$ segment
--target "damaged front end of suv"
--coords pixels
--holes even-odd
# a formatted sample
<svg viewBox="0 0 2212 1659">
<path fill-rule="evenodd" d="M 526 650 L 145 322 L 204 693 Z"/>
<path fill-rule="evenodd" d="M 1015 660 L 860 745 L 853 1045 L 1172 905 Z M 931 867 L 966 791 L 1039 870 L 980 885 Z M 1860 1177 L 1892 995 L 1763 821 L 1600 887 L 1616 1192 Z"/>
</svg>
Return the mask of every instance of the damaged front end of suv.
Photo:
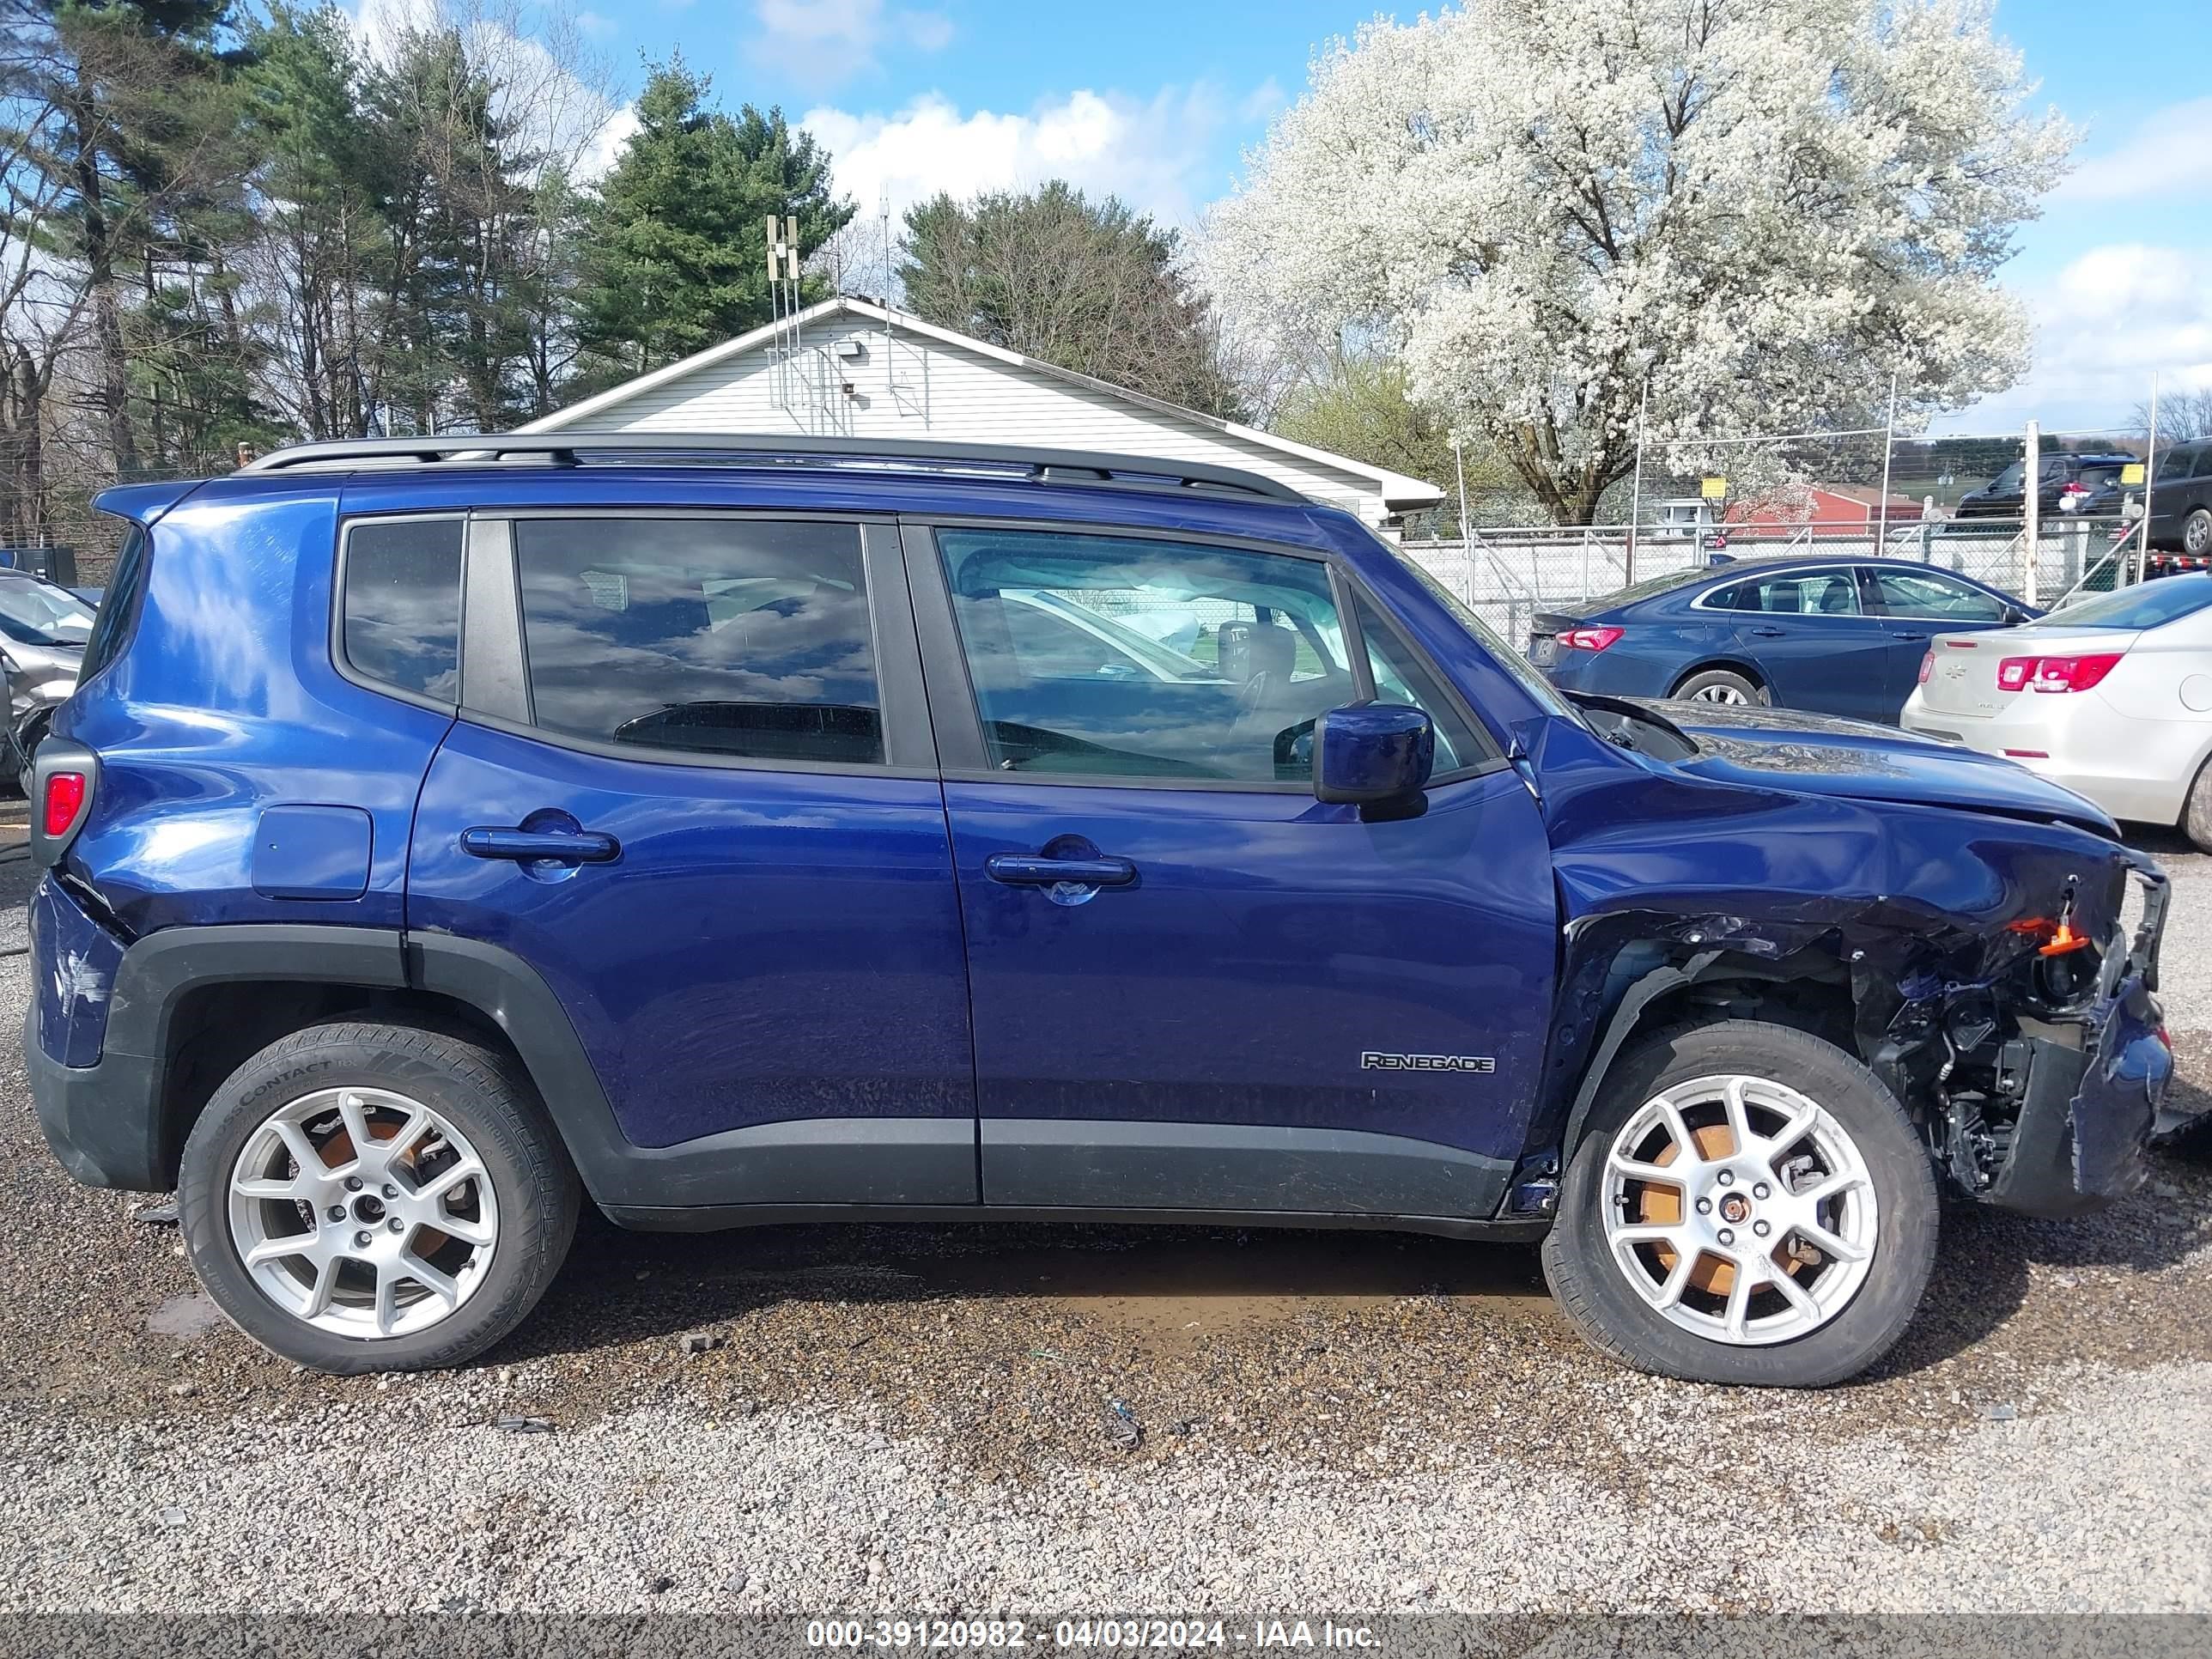
<svg viewBox="0 0 2212 1659">
<path fill-rule="evenodd" d="M 2171 890 L 2154 861 L 2120 843 L 2116 827 L 2094 807 L 2013 767 L 1974 775 L 1898 733 L 1777 711 L 1649 710 L 1619 704 L 1589 711 L 1594 733 L 1656 760 L 1632 805 L 1619 798 L 1620 772 L 1592 767 L 1588 789 L 1555 788 L 1547 803 L 1565 916 L 1559 1018 L 1545 1114 L 1531 1142 L 1571 1154 L 1612 1060 L 1632 1036 L 1685 1020 L 1751 1018 L 1795 1025 L 1855 1054 L 1906 1109 L 1941 1182 L 1954 1195 L 2029 1215 L 2063 1218 L 2100 1207 L 2142 1184 L 2172 1066 L 2156 994 L 2158 951 Z M 1547 1197 L 1540 1170 L 1521 1190 L 1531 1206 Z"/>
</svg>

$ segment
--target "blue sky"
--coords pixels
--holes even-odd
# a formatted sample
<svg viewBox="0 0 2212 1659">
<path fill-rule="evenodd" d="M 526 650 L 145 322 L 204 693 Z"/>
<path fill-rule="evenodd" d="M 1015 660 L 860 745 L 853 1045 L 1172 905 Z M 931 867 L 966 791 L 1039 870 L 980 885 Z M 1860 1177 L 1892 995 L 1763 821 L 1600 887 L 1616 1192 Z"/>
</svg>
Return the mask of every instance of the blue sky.
<svg viewBox="0 0 2212 1659">
<path fill-rule="evenodd" d="M 1263 136 L 1268 118 L 1303 88 L 1313 47 L 1373 13 L 1328 0 L 1122 0 L 1081 4 L 996 0 L 599 0 L 580 21 L 633 86 L 641 61 L 680 49 L 726 101 L 778 104 L 813 129 L 836 155 L 839 181 L 872 221 L 886 191 L 893 210 L 941 186 L 957 192 L 1064 175 L 1183 224 L 1232 185 L 1243 150 Z M 2049 428 L 2118 420 L 2144 394 L 2154 367 L 2172 384 L 2212 386 L 2212 88 L 2204 78 L 2212 23 L 2206 0 L 2139 0 L 2104 9 L 2074 0 L 1999 0 L 1997 27 L 2021 52 L 2045 101 L 2085 131 L 2076 173 L 2023 233 L 2007 276 L 2039 320 L 2037 364 L 2027 383 L 1948 424 L 1957 429 L 1990 429 L 2037 413 Z"/>
</svg>

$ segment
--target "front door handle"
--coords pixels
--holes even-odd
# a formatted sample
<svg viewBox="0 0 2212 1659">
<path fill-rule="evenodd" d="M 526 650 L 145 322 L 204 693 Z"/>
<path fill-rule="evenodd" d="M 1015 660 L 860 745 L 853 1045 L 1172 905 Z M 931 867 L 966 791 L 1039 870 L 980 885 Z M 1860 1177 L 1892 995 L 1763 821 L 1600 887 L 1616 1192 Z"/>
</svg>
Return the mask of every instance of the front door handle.
<svg viewBox="0 0 2212 1659">
<path fill-rule="evenodd" d="M 1064 884 L 1089 887 L 1130 885 L 1136 878 L 1137 868 L 1129 860 L 1107 856 L 1073 858 L 1000 853 L 993 854 L 986 860 L 986 872 L 992 878 L 1007 884 L 1054 887 Z"/>
<path fill-rule="evenodd" d="M 1925 632 L 1898 631 L 1892 634 L 1892 637 L 1899 641 L 1918 642 L 1926 641 L 1929 636 Z"/>
<path fill-rule="evenodd" d="M 620 844 L 611 835 L 587 831 L 536 830 L 516 828 L 473 827 L 462 831 L 459 840 L 462 849 L 474 857 L 524 861 L 544 860 L 565 863 L 605 863 L 619 856 Z"/>
<path fill-rule="evenodd" d="M 1778 638 L 1786 636 L 1787 630 L 1778 628 L 1754 628 L 1749 631 L 1753 637 L 1765 638 Z"/>
</svg>

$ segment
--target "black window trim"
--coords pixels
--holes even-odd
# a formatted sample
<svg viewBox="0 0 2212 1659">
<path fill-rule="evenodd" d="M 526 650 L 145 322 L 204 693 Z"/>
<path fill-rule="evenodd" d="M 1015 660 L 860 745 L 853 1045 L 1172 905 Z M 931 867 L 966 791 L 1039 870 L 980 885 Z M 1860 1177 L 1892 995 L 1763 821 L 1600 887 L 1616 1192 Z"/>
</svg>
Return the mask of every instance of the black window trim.
<svg viewBox="0 0 2212 1659">
<path fill-rule="evenodd" d="M 363 690 L 453 717 L 459 709 L 459 699 L 441 699 L 392 684 L 351 664 L 345 641 L 345 603 L 353 532 L 361 526 L 408 522 L 454 522 L 462 527 L 462 550 L 456 599 L 461 612 L 456 617 L 457 684 L 465 685 L 468 655 L 465 599 L 467 592 L 471 514 L 465 507 L 428 510 L 358 514 L 341 519 L 331 593 L 329 654 L 332 667 L 343 680 Z"/>
<path fill-rule="evenodd" d="M 498 533 L 469 536 L 466 554 L 484 562 L 474 583 L 464 564 L 464 636 L 497 667 L 471 674 L 465 644 L 460 719 L 490 730 L 599 757 L 657 765 L 786 774 L 927 779 L 937 776 L 936 754 L 894 520 L 884 515 L 830 511 L 669 506 L 592 506 L 477 508 L 470 518 Z M 854 527 L 860 536 L 884 758 L 878 762 L 803 761 L 728 755 L 604 742 L 537 725 L 529 688 L 526 637 L 513 525 L 529 520 L 566 521 L 592 518 L 625 520 L 748 520 L 776 523 L 811 522 Z"/>
<path fill-rule="evenodd" d="M 153 556 L 153 531 L 149 526 L 131 520 L 82 654 L 79 680 L 80 686 L 98 678 L 125 654 L 135 636 L 150 579 L 150 565 Z M 94 660 L 95 644 L 104 648 L 105 654 Z"/>
<path fill-rule="evenodd" d="M 1370 590 L 1355 581 L 1340 551 L 1212 532 L 1085 520 L 932 514 L 899 516 L 898 522 L 942 775 L 947 781 L 988 783 L 1011 787 L 1069 787 L 1189 793 L 1273 794 L 1311 798 L 1311 784 L 1286 780 L 1187 779 L 1073 773 L 1028 774 L 1005 772 L 988 764 L 978 703 L 954 614 L 938 536 L 940 530 L 981 529 L 1167 542 L 1293 557 L 1324 566 L 1329 578 L 1355 689 L 1360 699 L 1372 699 L 1376 692 L 1352 597 L 1361 597 L 1386 619 L 1394 614 Z M 1431 778 L 1433 788 L 1499 771 L 1509 765 L 1497 732 L 1475 713 L 1455 684 L 1401 627 L 1406 642 L 1456 706 L 1456 712 L 1492 745 L 1493 758 Z"/>
</svg>

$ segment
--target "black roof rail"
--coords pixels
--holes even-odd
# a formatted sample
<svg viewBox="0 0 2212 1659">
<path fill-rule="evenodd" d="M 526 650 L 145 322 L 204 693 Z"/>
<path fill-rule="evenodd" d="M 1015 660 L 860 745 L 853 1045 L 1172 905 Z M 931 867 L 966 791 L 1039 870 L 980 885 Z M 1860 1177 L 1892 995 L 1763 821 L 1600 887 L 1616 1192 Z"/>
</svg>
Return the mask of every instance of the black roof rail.
<svg viewBox="0 0 2212 1659">
<path fill-rule="evenodd" d="M 241 472 L 264 473 L 298 468 L 333 469 L 355 462 L 395 462 L 433 465 L 538 455 L 556 466 L 576 466 L 586 455 L 629 456 L 671 455 L 700 459 L 873 461 L 947 467 L 988 466 L 1018 470 L 1033 482 L 1159 489 L 1212 489 L 1250 494 L 1277 501 L 1305 504 L 1309 498 L 1289 485 L 1255 472 L 1202 463 L 1079 451 L 921 440 L 624 431 L 484 434 L 331 441 L 304 443 L 274 451 L 240 468 Z"/>
</svg>

